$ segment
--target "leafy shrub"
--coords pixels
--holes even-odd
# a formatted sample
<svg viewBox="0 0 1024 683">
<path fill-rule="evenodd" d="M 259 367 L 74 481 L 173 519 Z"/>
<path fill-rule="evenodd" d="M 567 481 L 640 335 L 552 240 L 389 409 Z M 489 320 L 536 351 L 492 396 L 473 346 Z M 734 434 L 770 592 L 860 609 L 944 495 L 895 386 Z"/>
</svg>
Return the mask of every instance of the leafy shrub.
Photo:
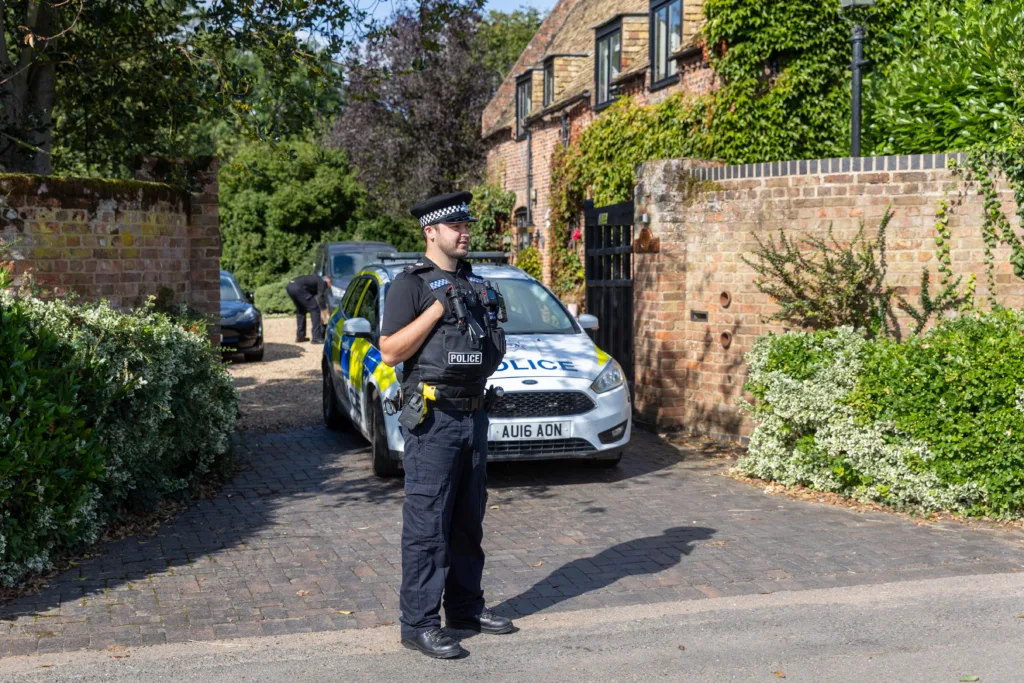
<svg viewBox="0 0 1024 683">
<path fill-rule="evenodd" d="M 880 223 L 875 239 L 870 241 L 865 238 L 863 221 L 856 237 L 846 245 L 836 240 L 830 223 L 826 240 L 810 235 L 800 239 L 790 237 L 780 228 L 778 245 L 771 236 L 764 240 L 755 234 L 758 246 L 754 258 L 740 257 L 759 274 L 755 286 L 779 306 L 779 310 L 764 320 L 782 322 L 802 328 L 821 329 L 849 326 L 875 334 L 887 328 L 889 321 L 887 317 L 892 290 L 884 284 L 885 272 L 885 232 L 893 213 L 887 212 Z"/>
<path fill-rule="evenodd" d="M 33 326 L 29 311 L 20 301 L 0 300 L 0 357 L 5 367 L 0 376 L 0 559 L 0 584 L 10 585 L 10 580 L 27 571 L 40 571 L 48 565 L 52 549 L 95 539 L 99 526 L 96 511 L 99 494 L 98 482 L 104 474 L 103 455 L 97 438 L 90 426 L 90 412 L 78 397 L 96 390 L 97 375 L 74 368 L 74 354 L 53 332 Z M 7 286 L 0 272 L 0 286 Z"/>
<path fill-rule="evenodd" d="M 950 311 L 973 309 L 974 274 L 961 292 L 962 276 L 953 277 L 949 247 L 948 216 L 945 205 L 940 206 L 935 238 L 942 289 L 933 297 L 930 291 L 930 273 L 923 267 L 918 305 L 911 304 L 891 286 L 886 284 L 886 229 L 893 216 L 891 208 L 883 215 L 875 238 L 870 241 L 865 238 L 863 220 L 855 238 L 846 244 L 836 240 L 830 223 L 827 239 L 810 236 L 795 240 L 780 228 L 778 245 L 772 237 L 763 240 L 755 234 L 758 247 L 753 259 L 740 256 L 759 275 L 754 285 L 780 308 L 765 318 L 766 322 L 778 321 L 801 328 L 824 329 L 849 326 L 871 336 L 885 336 L 899 338 L 902 334 L 893 306 L 903 311 L 914 323 L 911 333 L 918 335 L 936 318 Z"/>
<path fill-rule="evenodd" d="M 519 251 L 516 256 L 515 265 L 530 275 L 539 280 L 542 278 L 542 265 L 540 252 L 536 247 L 531 246 Z"/>
<path fill-rule="evenodd" d="M 969 315 L 940 325 L 924 338 L 914 338 L 903 344 L 884 340 L 866 347 L 859 385 L 850 398 L 859 415 L 868 420 L 891 424 L 898 433 L 929 444 L 928 468 L 948 486 L 977 484 L 986 492 L 986 499 L 970 511 L 1002 516 L 1024 512 L 1024 314 L 1002 310 L 980 318 Z"/>
<path fill-rule="evenodd" d="M 982 316 L 970 315 L 942 322 L 921 337 L 902 342 L 884 338 L 869 341 L 850 328 L 763 336 L 747 355 L 750 372 L 747 388 L 756 400 L 747 407 L 758 424 L 739 467 L 756 476 L 788 485 L 800 484 L 902 509 L 928 511 L 949 510 L 972 515 L 1024 517 L 1024 313 L 1000 311 Z"/>
<path fill-rule="evenodd" d="M 35 527 L 31 533 L 21 533 L 15 544 L 8 537 L 0 550 L 0 583 L 11 586 L 25 574 L 45 567 L 54 551 L 93 541 L 99 529 L 124 513 L 150 506 L 169 495 L 193 492 L 228 452 L 228 438 L 237 416 L 237 394 L 217 350 L 210 345 L 204 324 L 169 317 L 147 306 L 131 314 L 118 313 L 105 303 L 78 305 L 66 302 L 16 299 L 0 293 L 0 307 L 4 312 L 3 349 L 24 360 L 16 372 L 24 374 L 24 382 L 4 383 L 1 417 L 16 425 L 17 443 L 8 442 L 1 465 L 2 489 L 17 492 L 33 490 L 40 500 L 53 501 L 52 510 L 6 506 L 3 536 L 12 528 Z M 34 344 L 31 356 L 23 350 L 28 339 Z M 56 456 L 52 450 L 56 442 L 66 451 Z M 16 391 L 14 404 L 7 391 Z"/>
</svg>

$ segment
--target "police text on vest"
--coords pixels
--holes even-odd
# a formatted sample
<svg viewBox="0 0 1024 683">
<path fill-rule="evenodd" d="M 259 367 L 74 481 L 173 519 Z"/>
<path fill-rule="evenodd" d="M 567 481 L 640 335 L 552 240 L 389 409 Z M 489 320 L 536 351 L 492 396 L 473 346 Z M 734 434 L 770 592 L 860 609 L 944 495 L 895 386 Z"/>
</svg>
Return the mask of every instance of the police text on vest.
<svg viewBox="0 0 1024 683">
<path fill-rule="evenodd" d="M 482 352 L 449 352 L 448 363 L 450 365 L 478 365 L 482 364 Z"/>
</svg>

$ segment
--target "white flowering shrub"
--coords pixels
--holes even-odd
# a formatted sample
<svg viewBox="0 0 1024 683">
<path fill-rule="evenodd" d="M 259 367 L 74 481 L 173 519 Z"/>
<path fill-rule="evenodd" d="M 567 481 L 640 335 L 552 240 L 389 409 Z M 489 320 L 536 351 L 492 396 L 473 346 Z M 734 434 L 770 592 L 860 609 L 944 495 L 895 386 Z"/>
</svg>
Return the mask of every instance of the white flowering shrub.
<svg viewBox="0 0 1024 683">
<path fill-rule="evenodd" d="M 100 529 L 123 513 L 149 506 L 169 495 L 194 491 L 215 465 L 215 460 L 225 458 L 237 414 L 237 393 L 216 349 L 210 346 L 203 324 L 170 317 L 146 307 L 128 315 L 115 311 L 105 303 L 78 305 L 60 301 L 17 299 L 0 292 L 0 309 L 3 313 L 3 353 L 11 358 L 25 357 L 14 373 L 5 371 L 0 392 L 0 504 L 0 585 L 13 585 L 26 574 L 45 568 L 53 551 L 94 541 Z"/>
<path fill-rule="evenodd" d="M 953 470 L 946 466 L 949 426 L 932 419 L 927 429 L 914 428 L 919 409 L 932 410 L 940 401 L 919 401 L 922 390 L 935 398 L 958 391 L 957 376 L 949 374 L 954 360 L 944 355 L 963 320 L 943 324 L 924 337 L 901 343 L 890 340 L 867 341 L 851 328 L 761 337 L 747 356 L 750 372 L 747 388 L 756 399 L 746 406 L 757 423 L 746 457 L 741 459 L 738 466 L 751 475 L 789 485 L 800 484 L 819 490 L 836 492 L 864 501 L 880 502 L 898 509 L 925 511 L 949 510 L 962 513 L 1019 516 L 1024 508 L 1018 495 L 1014 504 L 993 506 L 994 498 L 1002 494 L 991 486 L 993 478 L 972 467 Z M 997 380 L 1011 391 L 989 392 L 992 403 L 1023 418 L 1018 406 L 1019 387 L 1024 386 L 1024 361 L 1014 371 Z M 943 362 L 934 365 L 926 388 L 908 381 L 920 361 L 920 351 L 931 349 Z M 1008 478 L 1024 476 L 1019 454 L 994 467 Z M 989 316 L 974 320 L 974 326 L 999 335 L 1007 325 Z M 993 466 L 992 453 L 980 450 L 960 455 Z M 986 431 L 977 441 L 993 438 L 1002 426 L 973 424 Z M 1024 340 L 1018 331 L 1008 343 L 1024 354 Z M 945 412 L 942 419 L 958 422 L 967 416 Z M 971 355 L 969 344 L 961 343 L 957 352 Z M 1003 363 L 994 369 L 990 376 L 1003 371 Z M 1017 424 L 1024 438 L 1024 418 Z"/>
</svg>

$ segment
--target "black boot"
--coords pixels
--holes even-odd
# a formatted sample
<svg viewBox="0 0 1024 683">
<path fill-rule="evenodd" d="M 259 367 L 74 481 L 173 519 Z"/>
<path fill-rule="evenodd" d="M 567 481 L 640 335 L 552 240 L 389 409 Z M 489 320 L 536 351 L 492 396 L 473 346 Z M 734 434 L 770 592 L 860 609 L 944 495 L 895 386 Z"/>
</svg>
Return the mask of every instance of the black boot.
<svg viewBox="0 0 1024 683">
<path fill-rule="evenodd" d="M 513 631 L 513 623 L 510 619 L 498 615 L 488 609 L 484 609 L 478 617 L 447 619 L 447 626 L 452 629 L 467 630 L 489 634 L 504 634 Z"/>
<path fill-rule="evenodd" d="M 439 628 L 434 628 L 413 638 L 402 638 L 402 644 L 409 649 L 415 649 L 432 658 L 445 659 L 456 657 L 463 652 L 458 642 Z"/>
</svg>

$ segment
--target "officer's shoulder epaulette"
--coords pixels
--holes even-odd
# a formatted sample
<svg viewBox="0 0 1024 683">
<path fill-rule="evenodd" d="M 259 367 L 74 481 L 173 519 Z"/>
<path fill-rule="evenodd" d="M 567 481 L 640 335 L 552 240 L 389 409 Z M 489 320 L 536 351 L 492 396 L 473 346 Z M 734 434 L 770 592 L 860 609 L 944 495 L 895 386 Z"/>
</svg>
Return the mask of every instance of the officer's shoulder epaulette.
<svg viewBox="0 0 1024 683">
<path fill-rule="evenodd" d="M 434 267 L 422 261 L 418 261 L 405 267 L 404 271 L 408 273 L 417 273 L 430 270 Z"/>
</svg>

